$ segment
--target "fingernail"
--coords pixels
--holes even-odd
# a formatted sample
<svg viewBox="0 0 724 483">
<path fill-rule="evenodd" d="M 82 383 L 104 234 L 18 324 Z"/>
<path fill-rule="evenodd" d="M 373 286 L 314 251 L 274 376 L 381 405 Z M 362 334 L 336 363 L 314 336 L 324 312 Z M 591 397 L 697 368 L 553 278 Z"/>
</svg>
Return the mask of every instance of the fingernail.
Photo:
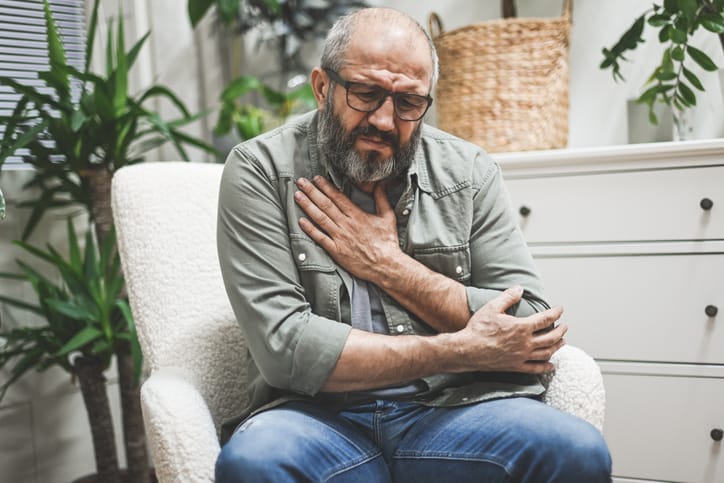
<svg viewBox="0 0 724 483">
<path fill-rule="evenodd" d="M 516 294 L 522 294 L 524 290 L 522 286 L 514 286 L 513 288 Z"/>
<path fill-rule="evenodd" d="M 297 179 L 296 184 L 301 187 L 306 185 L 308 182 L 309 181 L 305 178 L 301 177 Z"/>
</svg>

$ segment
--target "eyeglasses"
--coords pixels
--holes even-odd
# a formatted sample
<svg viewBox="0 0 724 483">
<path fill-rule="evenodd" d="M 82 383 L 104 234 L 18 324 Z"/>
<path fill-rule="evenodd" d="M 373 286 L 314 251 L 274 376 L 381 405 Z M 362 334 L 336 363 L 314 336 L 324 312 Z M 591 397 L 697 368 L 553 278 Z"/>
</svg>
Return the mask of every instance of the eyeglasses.
<svg viewBox="0 0 724 483">
<path fill-rule="evenodd" d="M 345 88 L 346 92 L 346 100 L 349 107 L 360 112 L 373 112 L 380 108 L 388 96 L 392 97 L 396 115 L 403 121 L 416 121 L 422 118 L 429 108 L 433 101 L 432 97 L 409 93 L 398 93 L 389 91 L 375 85 L 353 82 L 345 80 L 335 71 L 325 68 L 324 70 L 332 80 Z"/>
</svg>

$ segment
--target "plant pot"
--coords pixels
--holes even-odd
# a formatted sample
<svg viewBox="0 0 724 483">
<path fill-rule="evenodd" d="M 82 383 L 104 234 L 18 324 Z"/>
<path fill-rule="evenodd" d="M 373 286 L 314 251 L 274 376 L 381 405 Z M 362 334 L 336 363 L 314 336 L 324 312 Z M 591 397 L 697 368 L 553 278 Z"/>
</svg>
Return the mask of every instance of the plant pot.
<svg viewBox="0 0 724 483">
<path fill-rule="evenodd" d="M 670 106 L 662 103 L 655 104 L 654 108 L 654 112 L 658 119 L 658 124 L 654 125 L 649 120 L 649 110 L 648 105 L 637 103 L 635 99 L 629 99 L 627 103 L 628 139 L 628 144 L 672 141 L 673 137 L 673 113 Z"/>
</svg>

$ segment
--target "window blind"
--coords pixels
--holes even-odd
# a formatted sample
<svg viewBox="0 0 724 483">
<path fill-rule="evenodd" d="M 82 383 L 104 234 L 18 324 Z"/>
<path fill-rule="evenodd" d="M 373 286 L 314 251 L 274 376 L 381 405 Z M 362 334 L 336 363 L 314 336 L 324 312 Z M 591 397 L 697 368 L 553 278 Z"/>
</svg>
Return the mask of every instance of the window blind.
<svg viewBox="0 0 724 483">
<path fill-rule="evenodd" d="M 49 69 L 49 65 L 43 4 L 42 0 L 0 0 L 0 75 L 10 77 L 23 84 L 37 88 L 41 92 L 49 94 L 53 91 L 46 87 L 44 82 L 38 78 L 38 73 Z M 81 70 L 84 66 L 85 46 L 85 24 L 83 0 L 50 0 L 49 4 L 58 30 L 62 38 L 68 63 Z M 0 115 L 10 115 L 21 96 L 8 87 L 0 85 Z M 15 167 L 23 165 L 23 156 L 28 154 L 26 150 L 19 150 L 16 155 L 7 159 L 4 166 Z M 75 96 L 79 96 L 80 86 L 74 85 L 72 91 Z M 4 135 L 4 125 L 0 125 L 0 136 Z"/>
</svg>

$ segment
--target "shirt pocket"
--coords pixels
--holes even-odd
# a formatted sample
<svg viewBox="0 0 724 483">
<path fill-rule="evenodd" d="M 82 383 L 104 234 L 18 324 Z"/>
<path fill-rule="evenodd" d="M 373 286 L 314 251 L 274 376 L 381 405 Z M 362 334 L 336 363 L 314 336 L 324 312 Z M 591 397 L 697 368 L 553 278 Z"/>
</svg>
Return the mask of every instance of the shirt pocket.
<svg viewBox="0 0 724 483">
<path fill-rule="evenodd" d="M 340 300 L 340 289 L 343 282 L 337 273 L 337 267 L 333 260 L 322 247 L 318 246 L 314 241 L 302 235 L 291 234 L 290 238 L 293 257 L 299 274 L 301 284 L 304 290 L 304 296 L 310 305 L 313 313 L 335 320 L 339 321 L 341 317 Z"/>
<path fill-rule="evenodd" d="M 470 281 L 471 275 L 471 260 L 469 243 L 453 246 L 439 246 L 414 249 L 413 254 L 414 258 L 432 270 L 436 272 L 463 283 L 467 285 Z"/>
<path fill-rule="evenodd" d="M 292 250 L 295 262 L 297 267 L 300 272 L 335 272 L 336 266 L 332 259 L 323 248 L 316 244 L 313 240 L 299 235 L 291 234 L 290 237 Z"/>
</svg>

